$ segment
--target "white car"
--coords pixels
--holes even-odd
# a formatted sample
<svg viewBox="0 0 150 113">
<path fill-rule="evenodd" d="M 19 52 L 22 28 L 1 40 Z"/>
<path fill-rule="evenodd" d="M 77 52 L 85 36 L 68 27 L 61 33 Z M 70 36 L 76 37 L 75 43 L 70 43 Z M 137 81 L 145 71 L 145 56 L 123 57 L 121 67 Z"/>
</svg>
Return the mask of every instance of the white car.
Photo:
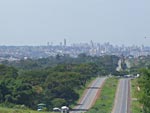
<svg viewBox="0 0 150 113">
<path fill-rule="evenodd" d="M 39 108 L 38 110 L 37 108 L 37 111 L 41 111 L 43 110 Z"/>
<path fill-rule="evenodd" d="M 54 110 L 52 111 L 56 112 L 60 112 L 62 110 L 56 107 L 52 109 Z"/>
<path fill-rule="evenodd" d="M 66 106 L 62 106 L 61 108 L 61 112 L 62 111 L 66 113 L 69 113 L 69 108 Z"/>
</svg>

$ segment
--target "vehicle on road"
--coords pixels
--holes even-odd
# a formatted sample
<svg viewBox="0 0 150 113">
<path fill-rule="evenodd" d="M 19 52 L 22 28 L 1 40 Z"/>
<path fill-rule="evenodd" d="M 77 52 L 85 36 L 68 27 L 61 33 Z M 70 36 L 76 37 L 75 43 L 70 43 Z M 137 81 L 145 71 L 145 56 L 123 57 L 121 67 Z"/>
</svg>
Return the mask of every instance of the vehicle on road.
<svg viewBox="0 0 150 113">
<path fill-rule="evenodd" d="M 56 107 L 52 109 L 54 110 L 52 111 L 57 112 L 61 112 L 61 109 L 57 107 Z"/>
<path fill-rule="evenodd" d="M 46 111 L 47 109 L 46 104 L 42 103 L 41 103 L 37 105 L 37 111 Z"/>
<path fill-rule="evenodd" d="M 61 113 L 69 113 L 69 108 L 66 106 L 62 106 L 61 109 Z"/>
</svg>

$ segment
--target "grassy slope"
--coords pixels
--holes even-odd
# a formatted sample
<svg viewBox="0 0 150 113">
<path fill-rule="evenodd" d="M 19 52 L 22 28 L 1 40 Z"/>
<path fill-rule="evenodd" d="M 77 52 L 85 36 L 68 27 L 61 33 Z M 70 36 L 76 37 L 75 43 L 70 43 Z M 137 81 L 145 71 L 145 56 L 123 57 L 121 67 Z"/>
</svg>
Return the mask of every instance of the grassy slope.
<svg viewBox="0 0 150 113">
<path fill-rule="evenodd" d="M 102 89 L 100 98 L 97 100 L 95 104 L 92 108 L 93 109 L 91 109 L 86 113 L 111 113 L 112 110 L 115 97 L 115 95 L 118 83 L 118 79 L 114 78 L 110 78 L 108 79 L 107 79 Z"/>
<path fill-rule="evenodd" d="M 132 80 L 131 85 L 131 89 L 132 87 L 131 91 L 132 99 L 133 97 L 131 104 L 131 113 L 142 113 L 141 110 L 141 105 L 138 100 L 135 100 L 136 97 L 137 99 L 137 93 L 138 95 L 137 91 L 138 93 L 137 88 L 137 79 L 133 79 L 135 80 Z"/>
<path fill-rule="evenodd" d="M 0 108 L 0 113 L 39 113 L 38 111 L 26 110 L 20 110 L 16 109 L 4 108 Z M 41 113 L 49 113 L 51 112 L 39 112 Z"/>
<path fill-rule="evenodd" d="M 1 108 L 0 106 L 0 113 L 39 113 L 38 111 L 26 110 L 20 110 L 7 108 Z M 39 112 L 41 113 L 49 113 L 51 112 Z"/>
</svg>

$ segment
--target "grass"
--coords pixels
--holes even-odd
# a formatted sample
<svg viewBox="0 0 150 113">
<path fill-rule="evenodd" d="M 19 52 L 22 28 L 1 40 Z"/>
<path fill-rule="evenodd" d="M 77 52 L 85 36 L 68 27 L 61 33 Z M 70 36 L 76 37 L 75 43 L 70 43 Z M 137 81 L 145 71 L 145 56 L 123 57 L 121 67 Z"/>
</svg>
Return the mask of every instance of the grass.
<svg viewBox="0 0 150 113">
<path fill-rule="evenodd" d="M 111 113 L 113 107 L 115 96 L 116 91 L 118 83 L 118 79 L 116 78 L 109 78 L 107 79 L 106 80 L 106 81 L 101 91 L 100 98 L 96 101 L 95 105 L 86 113 Z"/>
<path fill-rule="evenodd" d="M 30 110 L 25 110 L 17 109 L 3 108 L 0 107 L 0 113 L 53 113 L 51 112 L 41 112 Z"/>
<path fill-rule="evenodd" d="M 138 98 L 137 94 L 138 94 L 137 88 L 138 84 L 137 86 L 138 82 L 137 84 L 137 79 L 133 79 L 131 82 L 131 93 L 132 97 L 130 98 L 132 98 L 131 105 L 131 113 L 142 113 L 141 105 L 139 101 L 138 102 Z M 136 101 L 136 99 L 137 99 L 137 100 Z"/>
</svg>

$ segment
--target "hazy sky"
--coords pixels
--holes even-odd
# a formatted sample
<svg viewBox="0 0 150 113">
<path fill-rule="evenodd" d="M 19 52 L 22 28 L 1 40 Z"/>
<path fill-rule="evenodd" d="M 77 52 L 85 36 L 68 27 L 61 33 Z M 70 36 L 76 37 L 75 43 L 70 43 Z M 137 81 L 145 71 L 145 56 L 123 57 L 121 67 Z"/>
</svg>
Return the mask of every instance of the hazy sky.
<svg viewBox="0 0 150 113">
<path fill-rule="evenodd" d="M 121 45 L 122 44 L 129 45 L 133 44 L 138 45 L 144 44 L 145 45 L 150 45 L 150 39 L 144 39 L 145 36 L 150 37 L 150 0 L 0 0 L 0 45 L 43 45 L 49 42 L 53 42 L 58 45 L 66 37 L 68 43 L 90 42 L 91 39 L 95 42 L 101 42 L 99 43 L 109 42 L 113 44 L 117 44 Z"/>
</svg>

